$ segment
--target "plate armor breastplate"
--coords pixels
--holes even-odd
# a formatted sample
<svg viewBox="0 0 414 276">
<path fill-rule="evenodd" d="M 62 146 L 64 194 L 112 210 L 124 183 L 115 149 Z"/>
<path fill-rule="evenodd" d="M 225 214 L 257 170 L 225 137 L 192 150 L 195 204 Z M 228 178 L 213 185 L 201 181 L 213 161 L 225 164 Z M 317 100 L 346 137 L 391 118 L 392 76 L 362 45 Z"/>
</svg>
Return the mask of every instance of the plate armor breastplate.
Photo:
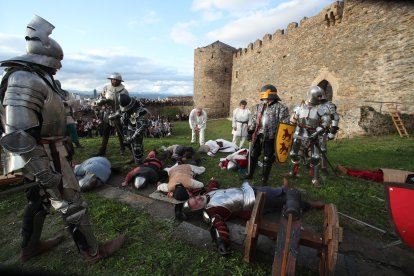
<svg viewBox="0 0 414 276">
<path fill-rule="evenodd" d="M 255 195 L 253 190 L 251 186 L 247 183 L 243 183 L 241 188 L 237 188 L 221 189 L 208 193 L 210 196 L 210 200 L 207 205 L 206 209 L 219 206 L 223 207 L 229 210 L 231 213 L 243 211 L 249 211 L 253 208 L 255 201 Z"/>
<path fill-rule="evenodd" d="M 66 135 L 66 117 L 65 108 L 62 101 L 61 97 L 55 92 L 49 88 L 48 95 L 44 103 L 42 111 L 41 110 L 43 120 L 42 124 L 41 135 L 43 137 L 62 137 Z"/>
<path fill-rule="evenodd" d="M 318 113 L 318 108 L 315 106 L 311 106 L 303 105 L 301 109 L 299 114 L 298 125 L 302 127 L 313 129 L 315 129 L 319 126 L 320 122 L 320 117 Z"/>
</svg>

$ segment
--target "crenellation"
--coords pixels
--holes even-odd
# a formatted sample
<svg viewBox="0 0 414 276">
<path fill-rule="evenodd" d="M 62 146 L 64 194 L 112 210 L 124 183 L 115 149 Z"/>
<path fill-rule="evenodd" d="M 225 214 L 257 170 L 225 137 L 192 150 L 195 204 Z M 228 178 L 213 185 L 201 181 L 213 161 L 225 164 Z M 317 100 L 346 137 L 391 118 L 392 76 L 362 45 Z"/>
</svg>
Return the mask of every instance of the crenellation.
<svg viewBox="0 0 414 276">
<path fill-rule="evenodd" d="M 258 39 L 254 42 L 253 47 L 253 49 L 257 51 L 256 52 L 262 47 L 262 40 Z"/>
<path fill-rule="evenodd" d="M 303 17 L 300 22 L 300 26 L 302 27 L 306 26 L 306 25 L 308 21 L 308 17 Z"/>
<path fill-rule="evenodd" d="M 284 29 L 278 29 L 274 32 L 273 37 L 274 41 L 275 40 L 279 38 L 282 38 L 285 32 Z"/>
<path fill-rule="evenodd" d="M 262 39 L 263 43 L 263 45 L 266 44 L 272 40 L 272 35 L 270 34 L 265 34 Z"/>
<path fill-rule="evenodd" d="M 305 17 L 300 21 L 300 25 L 294 22 L 290 23 L 285 30 L 279 28 L 273 35 L 266 34 L 260 39 L 248 44 L 246 48 L 235 49 L 220 42 L 195 50 L 194 67 L 194 103 L 209 107 L 209 116 L 215 117 L 230 114 L 242 98 L 248 101 L 249 108 L 259 101 L 257 91 L 264 83 L 272 83 L 278 88 L 280 97 L 290 109 L 304 99 L 309 85 L 322 85 L 338 108 L 341 118 L 339 137 L 348 137 L 359 135 L 374 134 L 396 132 L 392 125 L 385 127 L 378 125 L 378 120 L 371 121 L 362 115 L 368 112 L 379 112 L 378 107 L 369 101 L 389 101 L 398 102 L 398 109 L 401 113 L 402 118 L 414 118 L 414 112 L 414 75 L 413 71 L 414 57 L 411 53 L 414 48 L 414 29 L 412 25 L 414 21 L 414 5 L 410 5 L 405 2 L 399 2 L 347 0 L 345 4 L 341 1 L 336 1 L 325 8 L 318 14 L 309 18 Z M 408 131 L 414 131 L 414 120 L 405 124 Z M 222 76 L 224 71 L 231 74 Z"/>
<path fill-rule="evenodd" d="M 286 31 L 288 34 L 291 30 L 292 31 L 298 27 L 298 23 L 296 22 L 293 22 L 289 23 L 286 29 Z"/>
<path fill-rule="evenodd" d="M 324 20 L 327 27 L 333 26 L 337 23 L 341 23 L 343 15 L 344 9 L 344 2 L 342 1 L 337 1 L 328 6 L 325 10 Z M 367 14 L 368 10 L 365 10 L 364 14 Z"/>
</svg>

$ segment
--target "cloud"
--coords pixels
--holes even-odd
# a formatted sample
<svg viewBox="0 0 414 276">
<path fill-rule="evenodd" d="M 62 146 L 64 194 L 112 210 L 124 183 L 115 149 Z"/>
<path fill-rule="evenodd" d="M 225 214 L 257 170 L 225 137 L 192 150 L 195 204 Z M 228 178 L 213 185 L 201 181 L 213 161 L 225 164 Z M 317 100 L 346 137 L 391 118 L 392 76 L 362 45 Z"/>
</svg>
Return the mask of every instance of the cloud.
<svg viewBox="0 0 414 276">
<path fill-rule="evenodd" d="M 263 6 L 269 2 L 268 0 L 254 0 L 256 1 L 248 0 L 194 0 L 192 4 L 192 10 L 196 11 L 207 10 L 223 10 L 232 13 L 237 13 L 245 11 L 254 9 Z"/>
<path fill-rule="evenodd" d="M 328 0 L 290 0 L 280 4 L 274 8 L 256 11 L 249 15 L 235 20 L 222 27 L 209 32 L 206 35 L 207 39 L 211 41 L 219 40 L 229 44 L 235 47 L 246 47 L 249 42 L 252 42 L 261 37 L 267 33 L 272 33 L 277 29 L 284 29 L 291 22 L 296 21 L 294 20 L 300 21 L 303 17 L 308 16 L 317 8 L 326 6 L 332 1 Z"/>
<path fill-rule="evenodd" d="M 193 76 L 188 72 L 179 71 L 177 68 L 164 66 L 150 59 L 132 54 L 121 54 L 123 51 L 99 50 L 89 50 L 82 53 L 78 53 L 66 56 L 62 69 L 58 74 L 64 85 L 70 86 L 68 88 L 79 90 L 92 90 L 96 88 L 100 91 L 108 82 L 107 77 L 114 71 L 121 73 L 124 83 L 128 90 L 135 92 L 147 92 L 152 91 L 157 92 L 157 88 L 153 88 L 159 86 L 158 92 L 181 92 L 192 93 L 192 86 Z M 184 89 L 178 88 L 181 86 L 187 87 Z M 187 88 L 191 85 L 191 89 Z"/>
<path fill-rule="evenodd" d="M 134 18 L 131 18 L 128 23 L 127 23 L 129 27 L 135 28 L 139 26 L 151 25 L 152 24 L 157 23 L 161 21 L 160 18 L 156 12 L 151 10 L 152 11 L 146 11 L 146 13 L 142 15 L 140 15 Z"/>
<path fill-rule="evenodd" d="M 8 59 L 25 53 L 25 49 L 26 45 L 24 38 L 24 35 L 12 35 L 1 33 L 0 34 L 0 60 Z"/>
<path fill-rule="evenodd" d="M 155 92 L 160 94 L 165 93 L 177 95 L 192 95 L 193 91 L 193 80 L 192 71 L 163 65 L 153 60 L 130 53 L 125 49 L 121 47 L 115 47 L 104 49 L 88 49 L 81 52 L 70 53 L 66 53 L 62 62 L 63 66 L 58 72 L 55 78 L 60 80 L 64 89 L 72 91 L 77 91 L 92 92 L 95 88 L 99 93 L 105 85 L 109 83 L 107 77 L 114 71 L 120 72 L 125 80 L 124 84 L 130 92 Z M 25 53 L 25 41 L 20 36 L 14 35 L 9 35 L 0 33 L 0 60 L 6 60 Z M 182 65 L 186 68 L 186 64 Z"/>
<path fill-rule="evenodd" d="M 223 13 L 219 11 L 206 11 L 204 12 L 203 13 L 203 20 L 206 21 L 214 21 L 222 19 L 223 15 Z"/>
<path fill-rule="evenodd" d="M 189 21 L 187 22 L 179 22 L 174 25 L 171 29 L 170 34 L 171 39 L 176 43 L 179 44 L 188 44 L 192 45 L 196 43 L 197 39 L 197 37 L 188 29 L 196 27 L 198 25 L 196 21 Z"/>
</svg>

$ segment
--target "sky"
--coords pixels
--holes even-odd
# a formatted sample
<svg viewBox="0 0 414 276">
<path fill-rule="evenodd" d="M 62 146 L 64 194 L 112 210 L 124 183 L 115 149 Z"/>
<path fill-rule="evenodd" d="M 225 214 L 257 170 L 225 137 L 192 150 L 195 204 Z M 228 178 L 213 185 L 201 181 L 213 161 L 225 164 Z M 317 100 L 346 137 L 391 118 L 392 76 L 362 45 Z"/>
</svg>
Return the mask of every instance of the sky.
<svg viewBox="0 0 414 276">
<path fill-rule="evenodd" d="M 54 78 L 60 80 L 64 89 L 71 91 L 100 91 L 110 81 L 106 78 L 113 72 L 118 72 L 122 75 L 127 91 L 153 93 L 156 97 L 193 95 L 194 49 L 206 46 L 218 40 L 236 48 L 246 48 L 249 43 L 261 38 L 268 33 L 272 34 L 278 29 L 285 29 L 290 22 L 299 22 L 304 17 L 310 17 L 317 14 L 334 0 L 143 0 L 130 1 L 122 0 L 113 1 L 103 0 L 38 0 L 34 1 L 18 0 L 0 0 L 0 60 L 5 60 L 24 54 L 26 44 L 24 38 L 27 25 L 34 15 L 41 16 L 55 26 L 50 37 L 57 41 L 65 52 L 62 67 Z"/>
</svg>

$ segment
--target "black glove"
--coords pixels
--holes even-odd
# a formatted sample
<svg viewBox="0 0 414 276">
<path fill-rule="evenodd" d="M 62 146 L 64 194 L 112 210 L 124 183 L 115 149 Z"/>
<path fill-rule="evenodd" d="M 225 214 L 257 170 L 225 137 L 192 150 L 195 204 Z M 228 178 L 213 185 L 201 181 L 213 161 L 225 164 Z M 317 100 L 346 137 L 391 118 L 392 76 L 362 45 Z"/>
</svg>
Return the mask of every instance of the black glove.
<svg viewBox="0 0 414 276">
<path fill-rule="evenodd" d="M 223 240 L 219 239 L 217 241 L 217 248 L 220 255 L 225 256 L 230 255 L 232 252 L 229 247 Z"/>
</svg>

